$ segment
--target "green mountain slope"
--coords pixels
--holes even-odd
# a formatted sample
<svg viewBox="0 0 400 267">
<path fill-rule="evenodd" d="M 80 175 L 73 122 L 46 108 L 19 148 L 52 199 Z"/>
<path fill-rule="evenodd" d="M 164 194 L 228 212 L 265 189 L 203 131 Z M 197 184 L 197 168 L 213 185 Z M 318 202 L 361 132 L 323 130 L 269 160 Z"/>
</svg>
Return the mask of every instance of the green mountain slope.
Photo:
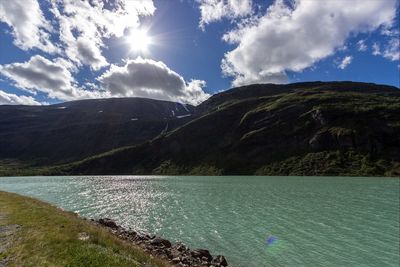
<svg viewBox="0 0 400 267">
<path fill-rule="evenodd" d="M 165 130 L 170 130 L 188 121 L 190 116 L 184 117 L 194 112 L 191 105 L 184 106 L 173 102 L 139 98 L 112 98 L 106 99 L 82 100 L 47 106 L 14 106 L 0 105 L 0 160 L 17 161 L 29 164 L 44 165 L 69 162 L 79 160 L 123 146 L 138 144 L 155 137 Z"/>
<path fill-rule="evenodd" d="M 215 95 L 196 108 L 196 117 L 186 124 L 143 144 L 119 149 L 58 168 L 56 172 L 72 174 L 247 174 L 282 175 L 400 175 L 400 92 L 398 88 L 382 85 L 348 82 L 314 82 L 283 85 L 254 85 L 237 88 Z"/>
</svg>

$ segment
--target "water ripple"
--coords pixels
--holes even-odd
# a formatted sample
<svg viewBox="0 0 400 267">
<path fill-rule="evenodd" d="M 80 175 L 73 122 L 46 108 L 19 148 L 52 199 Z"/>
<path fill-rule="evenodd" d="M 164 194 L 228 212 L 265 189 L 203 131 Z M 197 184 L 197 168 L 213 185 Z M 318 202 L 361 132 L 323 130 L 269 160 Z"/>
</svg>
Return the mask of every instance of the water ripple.
<svg viewBox="0 0 400 267">
<path fill-rule="evenodd" d="M 223 254 L 236 266 L 258 267 L 263 266 L 400 266 L 399 197 L 400 179 L 370 178 L 288 177 L 172 177 L 138 176 L 116 176 L 88 177 L 20 177 L 0 178 L 0 189 L 37 197 L 53 203 L 65 209 L 79 212 L 83 216 L 94 218 L 109 217 L 116 219 L 122 225 L 143 231 L 158 234 L 175 241 L 182 241 L 193 247 L 202 247 L 210 249 L 214 254 Z M 278 240 L 271 246 L 267 246 L 266 239 L 270 236 L 275 236 Z"/>
</svg>

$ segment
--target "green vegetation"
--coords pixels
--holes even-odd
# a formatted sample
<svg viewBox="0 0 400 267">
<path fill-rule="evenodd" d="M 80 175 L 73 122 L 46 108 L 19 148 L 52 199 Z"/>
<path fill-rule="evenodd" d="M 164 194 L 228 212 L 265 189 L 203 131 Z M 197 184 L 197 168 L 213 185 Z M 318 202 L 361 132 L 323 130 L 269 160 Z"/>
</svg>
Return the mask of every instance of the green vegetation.
<svg viewBox="0 0 400 267">
<path fill-rule="evenodd" d="M 214 96 L 195 108 L 195 115 L 186 123 L 178 126 L 169 132 L 142 143 L 112 150 L 102 154 L 93 155 L 82 160 L 55 166 L 30 166 L 18 171 L 4 165 L 0 175 L 12 175 L 16 173 L 35 174 L 149 174 L 172 175 L 176 174 L 197 175 L 249 175 L 253 174 L 276 175 L 334 175 L 397 176 L 400 162 L 400 90 L 394 87 L 372 84 L 348 82 L 315 82 L 283 85 L 251 85 L 232 89 Z"/>
<path fill-rule="evenodd" d="M 8 237 L 8 245 L 5 252 L 0 252 L 0 262 L 7 258 L 10 262 L 10 266 L 116 266 L 143 266 L 146 262 L 148 266 L 170 266 L 162 261 L 151 257 L 139 248 L 115 237 L 105 229 L 96 226 L 89 222 L 79 218 L 76 214 L 64 211 L 41 201 L 5 192 L 0 192 L 0 228 L 9 225 L 17 225 L 21 226 L 13 235 Z"/>
<path fill-rule="evenodd" d="M 36 166 L 24 161 L 14 160 L 8 159 L 10 160 L 0 160 L 0 176 L 29 176 L 42 175 L 47 176 L 45 175 L 62 174 L 66 168 L 62 165 L 60 166 Z"/>
<path fill-rule="evenodd" d="M 179 174 L 194 175 L 211 176 L 215 176 L 222 175 L 223 171 L 220 169 L 218 169 L 214 166 L 206 165 L 202 165 L 193 167 L 185 166 L 179 166 L 173 163 L 172 164 L 170 160 L 163 162 L 156 168 L 152 171 L 153 176 L 154 175 L 174 175 Z"/>
<path fill-rule="evenodd" d="M 78 161 L 94 155 L 106 152 L 116 148 L 138 144 L 154 138 L 160 134 L 168 123 L 168 129 L 172 129 L 186 122 L 191 117 L 179 118 L 174 116 L 184 115 L 192 112 L 194 107 L 188 105 L 184 107 L 173 102 L 139 98 L 113 98 L 103 99 L 81 100 L 46 106 L 14 106 L 0 105 L 0 161 L 9 158 L 26 161 L 35 166 L 52 165 Z"/>
<path fill-rule="evenodd" d="M 334 152 L 326 152 L 310 153 L 301 157 L 292 157 L 288 159 L 266 165 L 256 171 L 256 175 L 280 175 L 301 176 L 306 175 L 325 176 L 329 176 L 333 175 L 338 176 L 400 176 L 400 164 L 383 160 L 376 160 L 367 155 L 358 154 L 353 151 L 344 152 L 342 151 L 336 151 Z"/>
</svg>

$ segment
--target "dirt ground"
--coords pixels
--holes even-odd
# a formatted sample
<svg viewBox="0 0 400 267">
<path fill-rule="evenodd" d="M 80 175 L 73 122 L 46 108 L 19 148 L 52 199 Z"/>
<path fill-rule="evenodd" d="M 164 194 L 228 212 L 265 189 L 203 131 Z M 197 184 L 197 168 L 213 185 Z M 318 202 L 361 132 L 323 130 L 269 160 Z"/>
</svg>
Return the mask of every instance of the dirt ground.
<svg viewBox="0 0 400 267">
<path fill-rule="evenodd" d="M 20 227 L 19 225 L 8 225 L 5 223 L 6 219 L 6 215 L 2 214 L 0 210 L 0 267 L 3 267 L 8 266 L 12 259 L 9 257 L 4 257 L 4 255 L 13 240 L 13 237 Z"/>
</svg>

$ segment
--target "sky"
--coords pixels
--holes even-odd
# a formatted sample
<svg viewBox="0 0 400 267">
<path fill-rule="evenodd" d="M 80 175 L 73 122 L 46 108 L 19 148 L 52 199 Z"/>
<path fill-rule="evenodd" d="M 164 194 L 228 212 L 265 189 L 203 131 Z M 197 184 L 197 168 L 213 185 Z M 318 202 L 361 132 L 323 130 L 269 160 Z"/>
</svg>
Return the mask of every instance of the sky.
<svg viewBox="0 0 400 267">
<path fill-rule="evenodd" d="M 187 103 L 197 105 L 213 94 L 238 86 L 257 83 L 287 83 L 309 81 L 325 81 L 348 80 L 392 85 L 399 87 L 400 56 L 399 25 L 399 0 L 167 0 L 0 0 L 0 104 L 14 104 L 43 105 L 89 98 L 122 97 L 143 97 Z"/>
</svg>

